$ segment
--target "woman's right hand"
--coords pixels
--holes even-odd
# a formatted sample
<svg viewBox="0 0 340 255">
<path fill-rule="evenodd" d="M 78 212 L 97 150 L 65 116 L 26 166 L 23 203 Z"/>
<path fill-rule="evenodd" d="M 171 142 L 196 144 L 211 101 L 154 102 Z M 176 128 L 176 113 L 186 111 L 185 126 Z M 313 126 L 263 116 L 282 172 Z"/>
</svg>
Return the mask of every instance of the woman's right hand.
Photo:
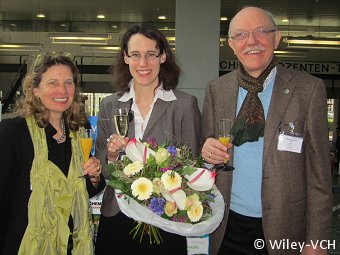
<svg viewBox="0 0 340 255">
<path fill-rule="evenodd" d="M 119 153 L 121 150 L 121 148 L 126 147 L 127 143 L 128 143 L 129 139 L 128 137 L 122 138 L 118 135 L 116 134 L 112 134 L 108 140 L 107 147 L 107 153 L 108 151 L 107 157 L 110 162 L 113 162 L 117 160 Z"/>
</svg>

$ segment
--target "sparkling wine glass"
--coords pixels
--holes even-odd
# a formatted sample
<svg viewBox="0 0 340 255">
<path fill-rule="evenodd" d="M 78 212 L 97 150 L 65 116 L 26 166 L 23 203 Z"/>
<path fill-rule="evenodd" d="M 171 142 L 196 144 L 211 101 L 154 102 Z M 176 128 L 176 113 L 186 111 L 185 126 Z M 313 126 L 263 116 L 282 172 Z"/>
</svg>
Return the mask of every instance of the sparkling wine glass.
<svg viewBox="0 0 340 255">
<path fill-rule="evenodd" d="M 129 117 L 128 116 L 128 109 L 126 108 L 116 108 L 118 109 L 114 109 L 114 122 L 117 134 L 122 138 L 126 137 L 128 130 Z M 122 147 L 119 153 L 121 158 L 125 153 L 125 149 L 126 148 Z"/>
<path fill-rule="evenodd" d="M 126 108 L 116 108 L 118 109 L 114 109 L 114 122 L 117 134 L 121 137 L 123 138 L 127 135 L 128 127 L 128 109 Z"/>
<path fill-rule="evenodd" d="M 81 147 L 83 155 L 84 163 L 88 161 L 90 156 L 91 151 L 93 144 L 93 137 L 94 133 L 92 129 L 80 129 L 79 131 L 79 135 Z M 80 177 L 88 178 L 90 178 L 93 176 L 85 175 Z"/>
<path fill-rule="evenodd" d="M 219 142 L 226 146 L 228 145 L 231 139 L 231 120 L 229 119 L 222 119 L 218 121 L 218 138 Z M 230 171 L 234 170 L 234 167 L 230 166 L 227 165 L 228 161 L 227 159 L 224 159 L 224 161 L 223 165 L 220 165 L 216 168 L 225 171 Z"/>
</svg>

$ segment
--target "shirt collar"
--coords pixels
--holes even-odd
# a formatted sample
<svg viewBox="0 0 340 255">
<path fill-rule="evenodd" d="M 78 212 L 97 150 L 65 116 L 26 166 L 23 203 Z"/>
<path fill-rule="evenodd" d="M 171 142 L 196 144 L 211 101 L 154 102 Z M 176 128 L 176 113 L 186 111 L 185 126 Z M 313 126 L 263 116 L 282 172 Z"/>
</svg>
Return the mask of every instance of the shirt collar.
<svg viewBox="0 0 340 255">
<path fill-rule="evenodd" d="M 157 87 L 155 92 L 154 103 L 158 98 L 164 101 L 173 101 L 178 99 L 176 97 L 172 90 L 167 91 L 163 89 L 162 82 L 159 87 Z M 118 99 L 118 101 L 125 102 L 130 101 L 128 100 L 133 99 L 134 102 L 135 100 L 134 81 L 132 78 L 131 81 L 129 83 L 130 90 L 123 95 L 123 96 Z"/>
</svg>

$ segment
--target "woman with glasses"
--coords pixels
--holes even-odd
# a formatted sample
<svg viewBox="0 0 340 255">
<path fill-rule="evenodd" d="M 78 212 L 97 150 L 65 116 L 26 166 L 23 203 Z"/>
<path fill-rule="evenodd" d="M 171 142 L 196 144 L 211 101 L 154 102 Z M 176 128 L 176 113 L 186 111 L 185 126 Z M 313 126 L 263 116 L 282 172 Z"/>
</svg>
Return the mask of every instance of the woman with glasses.
<svg viewBox="0 0 340 255">
<path fill-rule="evenodd" d="M 144 140 L 149 137 L 154 137 L 159 144 L 168 142 L 172 145 L 189 145 L 192 149 L 194 157 L 198 155 L 201 123 L 201 118 L 196 98 L 183 92 L 176 90 L 180 73 L 180 69 L 175 62 L 173 53 L 164 35 L 156 29 L 149 25 L 143 24 L 131 26 L 122 37 L 121 50 L 117 56 L 116 63 L 113 68 L 114 84 L 118 92 L 103 99 L 99 113 L 98 132 L 96 147 L 96 156 L 105 164 L 116 161 L 122 147 L 126 146 L 128 141 L 133 137 Z M 96 255 L 105 254 L 109 250 L 119 251 L 120 254 L 173 254 L 175 250 L 177 254 L 187 254 L 185 237 L 161 231 L 163 243 L 150 245 L 147 237 L 140 243 L 138 238 L 134 239 L 129 233 L 135 226 L 134 220 L 127 217 L 120 210 L 116 202 L 114 190 L 108 186 L 105 191 L 101 208 L 101 214 L 96 244 Z M 117 134 L 112 119 L 115 108 L 128 108 L 130 112 L 128 137 L 122 138 Z M 104 175 L 109 178 L 108 172 L 104 170 Z"/>
</svg>

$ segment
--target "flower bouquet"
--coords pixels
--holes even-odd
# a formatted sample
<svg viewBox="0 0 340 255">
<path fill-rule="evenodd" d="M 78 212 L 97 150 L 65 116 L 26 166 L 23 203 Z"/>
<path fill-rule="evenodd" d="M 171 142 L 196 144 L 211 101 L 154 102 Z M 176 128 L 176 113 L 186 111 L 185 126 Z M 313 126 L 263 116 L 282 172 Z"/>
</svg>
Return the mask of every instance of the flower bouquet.
<svg viewBox="0 0 340 255">
<path fill-rule="evenodd" d="M 134 239 L 137 235 L 141 241 L 145 233 L 149 234 L 150 243 L 160 243 L 162 240 L 158 230 L 160 228 L 166 231 L 184 236 L 199 236 L 211 233 L 217 228 L 222 220 L 224 212 L 224 202 L 221 194 L 214 185 L 216 173 L 201 167 L 203 162 L 199 159 L 193 159 L 191 155 L 191 148 L 184 146 L 178 148 L 164 144 L 158 146 L 154 138 L 150 138 L 145 142 L 138 141 L 134 138 L 129 141 L 126 150 L 126 157 L 109 165 L 108 168 L 111 173 L 111 178 L 108 184 L 115 189 L 117 201 L 121 211 L 129 217 L 140 223 L 130 232 Z"/>
</svg>

